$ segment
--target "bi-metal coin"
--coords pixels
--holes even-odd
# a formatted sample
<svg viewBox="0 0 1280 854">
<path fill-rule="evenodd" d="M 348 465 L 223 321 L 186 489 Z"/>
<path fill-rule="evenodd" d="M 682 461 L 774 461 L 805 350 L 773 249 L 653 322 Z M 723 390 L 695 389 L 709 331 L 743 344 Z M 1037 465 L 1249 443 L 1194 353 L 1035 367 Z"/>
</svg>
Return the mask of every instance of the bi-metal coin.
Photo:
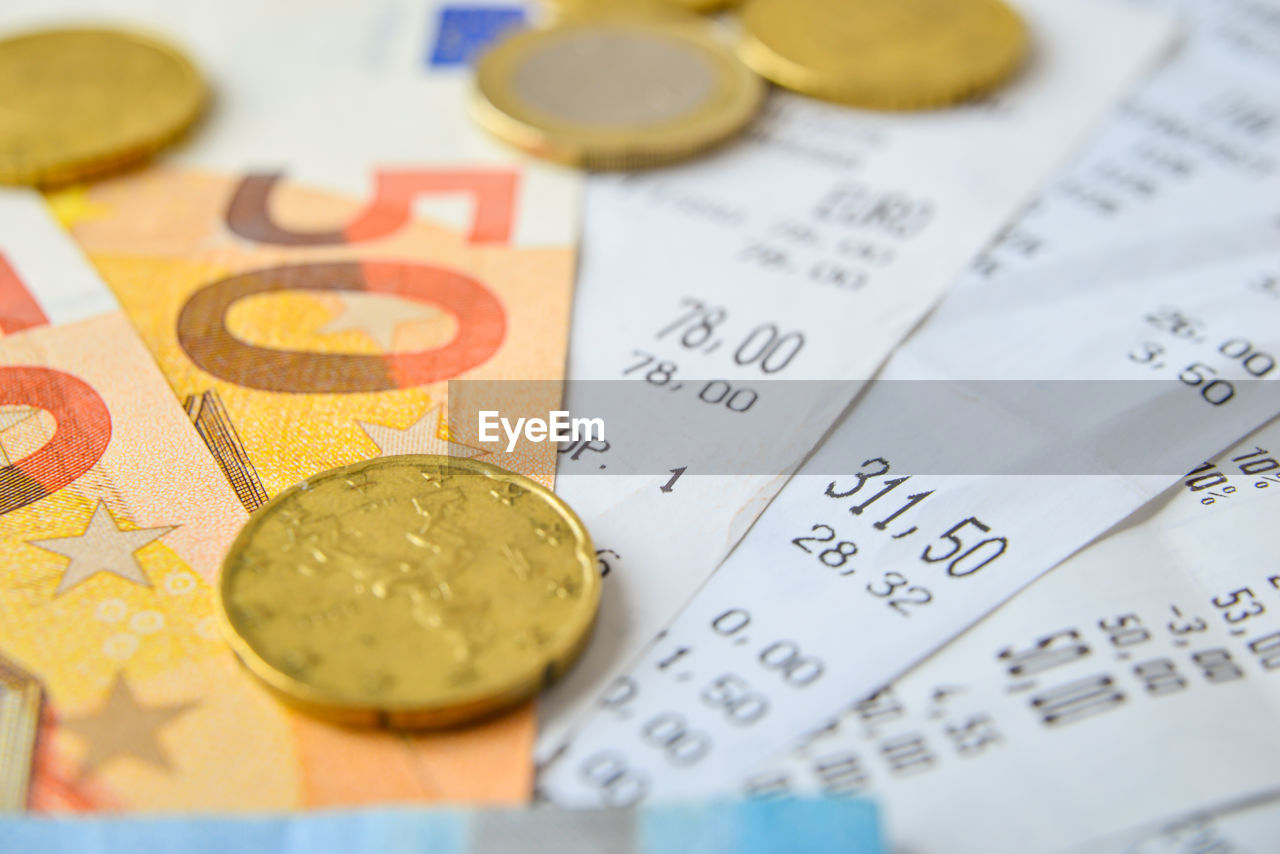
<svg viewBox="0 0 1280 854">
<path fill-rule="evenodd" d="M 1028 48 L 1027 32 L 1020 17 L 1001 0 L 748 0 L 741 13 L 744 34 L 739 51 L 745 63 L 779 86 L 820 98 L 873 109 L 922 109 L 952 104 L 992 89 L 1010 77 L 1022 63 Z"/>
<path fill-rule="evenodd" d="M 713 37 L 709 25 L 694 16 L 643 12 L 603 12 L 582 16 L 569 16 L 552 28 L 522 32 L 496 45 L 477 64 L 473 115 L 479 124 L 496 136 L 539 157 L 592 169 L 630 169 L 662 164 L 691 156 L 725 141 L 743 129 L 761 107 L 765 86 L 732 52 Z"/>
<path fill-rule="evenodd" d="M 567 668 L 585 646 L 597 610 L 601 588 L 594 551 L 586 530 L 571 509 L 544 486 L 483 462 L 451 457 L 408 455 L 375 459 L 324 472 L 282 492 L 253 514 L 225 557 L 219 589 L 225 636 L 244 664 L 286 702 L 314 715 L 346 725 L 411 728 L 455 725 L 502 710 L 528 698 Z"/>
<path fill-rule="evenodd" d="M 68 29 L 32 33 L 0 41 L 0 183 L 46 185 L 79 180 L 141 161 L 180 135 L 197 118 L 204 100 L 204 86 L 197 71 L 182 53 L 165 43 L 134 33 L 100 29 Z"/>
</svg>

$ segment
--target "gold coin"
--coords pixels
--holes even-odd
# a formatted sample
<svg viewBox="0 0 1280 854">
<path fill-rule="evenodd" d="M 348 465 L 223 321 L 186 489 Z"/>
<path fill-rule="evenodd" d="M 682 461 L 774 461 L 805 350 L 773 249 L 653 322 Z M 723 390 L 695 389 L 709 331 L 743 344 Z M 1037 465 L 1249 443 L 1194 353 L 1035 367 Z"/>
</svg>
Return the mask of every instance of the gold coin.
<svg viewBox="0 0 1280 854">
<path fill-rule="evenodd" d="M 549 490 L 526 478 L 482 462 L 452 457 L 408 455 L 375 459 L 328 471 L 287 489 L 255 512 L 226 555 L 219 587 L 225 635 L 243 663 L 286 702 L 331 721 L 358 726 L 429 727 L 453 725 L 503 709 L 529 697 L 572 664 L 586 642 L 599 603 L 600 581 L 590 537 L 573 511 Z"/>
<path fill-rule="evenodd" d="M 67 29 L 33 33 L 0 41 L 0 182 L 45 185 L 81 179 L 141 161 L 182 133 L 198 115 L 205 95 L 202 80 L 190 62 L 175 48 L 136 33 L 97 29 Z"/>
<path fill-rule="evenodd" d="M 596 169 L 629 169 L 661 164 L 688 157 L 720 143 L 740 131 L 758 111 L 765 91 L 762 82 L 729 50 L 713 38 L 706 23 L 690 16 L 603 13 L 567 18 L 556 27 L 519 33 L 491 49 L 477 64 L 473 115 L 480 125 L 507 142 L 546 159 Z"/>
<path fill-rule="evenodd" d="M 819 98 L 875 109 L 922 109 L 950 104 L 991 89 L 1009 77 L 1021 63 L 1027 51 L 1027 33 L 1021 18 L 1001 0 L 750 0 L 741 13 L 745 33 L 739 52 L 749 67 L 781 86 Z"/>
<path fill-rule="evenodd" d="M 546 0 L 552 7 L 565 13 L 581 13 L 621 8 L 634 9 L 677 8 L 695 12 L 706 13 L 716 11 L 738 2 L 738 0 Z"/>
<path fill-rule="evenodd" d="M 734 4 L 739 0 L 667 0 L 667 2 L 673 2 L 677 5 L 689 10 L 702 13 L 706 13 L 718 10 Z"/>
</svg>

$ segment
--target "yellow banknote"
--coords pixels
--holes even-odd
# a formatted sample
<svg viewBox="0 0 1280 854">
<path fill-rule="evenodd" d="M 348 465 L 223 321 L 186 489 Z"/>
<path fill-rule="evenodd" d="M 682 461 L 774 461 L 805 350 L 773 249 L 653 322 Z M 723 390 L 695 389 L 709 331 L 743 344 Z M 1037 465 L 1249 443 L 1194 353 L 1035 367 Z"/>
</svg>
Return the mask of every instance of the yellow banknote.
<svg viewBox="0 0 1280 854">
<path fill-rule="evenodd" d="M 7 696 L 44 696 L 29 804 L 39 810 L 257 809 L 442 798 L 509 801 L 521 798 L 527 785 L 527 725 L 518 715 L 454 735 L 419 738 L 389 734 L 366 734 L 329 727 L 287 711 L 247 676 L 219 637 L 212 589 L 221 555 L 247 516 L 122 314 L 117 312 L 67 325 L 38 327 L 0 340 L 0 667 Z M 6 766 L 22 757 L 0 756 Z"/>
<path fill-rule="evenodd" d="M 573 259 L 569 247 L 513 247 L 511 235 L 520 174 L 510 169 L 381 172 L 372 177 L 375 199 L 363 202 L 271 176 L 232 176 L 191 168 L 161 167 L 82 190 L 69 224 L 111 287 L 246 508 L 252 510 L 281 489 L 324 469 L 379 455 L 405 453 L 472 453 L 449 441 L 446 388 L 450 379 L 561 378 L 565 361 Z M 517 800 L 529 791 L 535 720 L 528 708 L 478 730 L 424 739 L 360 737 L 298 722 L 290 734 L 306 745 L 307 803 L 345 803 L 406 798 Z M 467 197 L 473 221 L 460 229 L 412 216 L 410 201 L 438 191 Z M 552 445 L 531 446 L 515 465 L 545 481 L 554 467 Z M 519 402 L 519 409 L 554 409 L 552 400 Z M 457 767 L 422 771 L 450 756 Z M 536 384 L 534 395 L 555 389 L 552 384 Z"/>
<path fill-rule="evenodd" d="M 107 289 L 30 195 L 0 195 L 0 371 L 0 693 L 0 800 L 24 794 L 31 737 L 43 699 L 30 802 L 37 809 L 249 809 L 433 800 L 510 802 L 529 793 L 532 717 L 526 710 L 461 732 L 416 736 L 339 730 L 289 712 L 264 693 L 230 655 L 214 629 L 212 586 L 221 556 L 255 498 L 320 468 L 383 452 L 444 449 L 442 380 L 378 391 L 264 391 L 166 363 L 195 421 L 197 432 Z M 426 230 L 436 242 L 416 246 L 419 225 L 383 218 L 390 260 L 360 268 L 391 289 L 423 285 L 461 317 L 486 316 L 489 364 L 520 365 L 508 348 L 518 346 L 536 370 L 560 371 L 569 269 L 568 249 L 515 251 L 504 244 L 506 222 L 486 196 L 477 202 L 475 231 Z M 175 284 L 197 291 L 209 281 L 290 261 L 265 258 L 241 232 L 261 226 L 215 222 L 180 235 L 149 258 L 131 234 L 115 234 L 129 251 L 99 254 L 103 267 L 139 274 L 116 283 L 143 326 L 158 336 L 161 307 L 175 309 Z M 55 210 L 82 229 L 111 225 L 111 195 L 134 190 L 142 195 L 115 211 L 145 239 L 157 239 L 164 225 L 193 226 L 201 204 L 238 198 L 229 179 L 181 170 L 157 171 L 94 189 L 60 194 Z M 304 334 L 302 310 L 331 310 L 332 317 L 360 318 L 360 293 L 335 291 L 340 275 L 314 291 L 265 295 L 227 313 L 231 330 L 253 344 Z M 454 334 L 461 320 L 431 316 L 433 303 L 391 296 L 391 346 L 414 353 L 416 342 Z M 417 185 L 465 193 L 519 190 L 510 172 L 428 176 Z M 447 264 L 496 282 L 530 281 L 551 308 L 528 334 L 507 331 L 528 317 L 537 296 L 473 282 Z M 368 328 L 352 328 L 320 340 L 341 355 L 377 353 Z M 302 192 L 303 217 L 343 214 L 347 206 L 324 208 L 325 193 Z M 349 272 L 361 259 L 340 249 L 315 260 Z M 326 382 L 341 374 L 324 366 L 290 375 L 300 382 Z M 271 214 L 289 222 L 292 192 L 271 201 Z M 437 248 L 439 260 L 427 272 L 405 269 Z M 473 309 L 470 300 L 481 286 L 498 294 Z M 242 325 L 260 311 L 278 330 Z M 418 313 L 420 326 L 394 319 L 399 309 Z M 182 353 L 152 339 L 157 355 Z"/>
</svg>

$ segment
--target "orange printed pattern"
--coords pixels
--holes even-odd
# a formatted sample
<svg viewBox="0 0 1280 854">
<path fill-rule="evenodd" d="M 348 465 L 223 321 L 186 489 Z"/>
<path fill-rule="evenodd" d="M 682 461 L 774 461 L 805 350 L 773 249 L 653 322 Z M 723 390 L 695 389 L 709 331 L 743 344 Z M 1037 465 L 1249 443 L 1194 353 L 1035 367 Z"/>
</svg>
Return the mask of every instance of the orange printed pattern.
<svg viewBox="0 0 1280 854">
<path fill-rule="evenodd" d="M 517 181 L 514 171 L 504 170 L 378 171 L 375 176 L 374 200 L 345 227 L 332 230 L 296 231 L 277 224 L 270 215 L 270 196 L 282 176 L 278 174 L 250 175 L 241 182 L 228 207 L 227 224 L 237 234 L 259 243 L 286 245 L 327 245 L 364 242 L 389 236 L 404 227 L 411 219 L 411 204 L 417 197 L 459 193 L 471 199 L 474 206 L 473 222 L 468 238 L 473 243 L 507 243 L 511 235 Z"/>
<path fill-rule="evenodd" d="M 0 406 L 33 407 L 49 414 L 56 425 L 52 437 L 42 446 L 28 455 L 0 469 L 0 515 L 46 497 L 69 485 L 92 468 L 103 455 L 110 439 L 110 416 L 103 401 L 89 385 L 67 373 L 42 367 L 22 366 L 18 367 L 0 367 Z"/>
<path fill-rule="evenodd" d="M 447 382 L 456 379 L 560 379 L 565 365 L 573 265 L 570 247 L 527 248 L 510 245 L 519 174 L 509 169 L 385 171 L 373 175 L 374 200 L 365 204 L 267 175 L 234 178 L 183 169 L 162 168 L 95 185 L 71 228 L 123 306 L 181 401 L 213 393 L 226 418 L 219 431 L 234 436 L 268 496 L 318 471 L 386 453 L 448 452 Z M 471 205 L 469 222 L 460 230 L 412 215 L 414 202 L 442 196 Z M 554 471 L 554 448 L 540 446 L 526 468 L 530 473 Z M 557 399 L 528 403 L 554 409 Z"/>
</svg>

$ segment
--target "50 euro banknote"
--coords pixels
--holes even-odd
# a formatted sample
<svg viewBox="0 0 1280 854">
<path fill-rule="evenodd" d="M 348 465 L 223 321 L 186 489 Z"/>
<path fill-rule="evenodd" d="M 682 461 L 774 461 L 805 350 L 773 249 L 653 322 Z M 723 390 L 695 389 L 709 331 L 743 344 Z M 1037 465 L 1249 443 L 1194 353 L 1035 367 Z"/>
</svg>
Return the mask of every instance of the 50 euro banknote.
<svg viewBox="0 0 1280 854">
<path fill-rule="evenodd" d="M 0 807 L 63 810 L 255 809 L 440 799 L 514 802 L 528 792 L 529 715 L 512 715 L 463 732 L 426 736 L 347 731 L 311 721 L 281 706 L 245 673 L 220 639 L 213 588 L 222 555 L 247 514 L 110 293 L 32 195 L 0 194 L 0 330 L 0 606 Z"/>
</svg>

